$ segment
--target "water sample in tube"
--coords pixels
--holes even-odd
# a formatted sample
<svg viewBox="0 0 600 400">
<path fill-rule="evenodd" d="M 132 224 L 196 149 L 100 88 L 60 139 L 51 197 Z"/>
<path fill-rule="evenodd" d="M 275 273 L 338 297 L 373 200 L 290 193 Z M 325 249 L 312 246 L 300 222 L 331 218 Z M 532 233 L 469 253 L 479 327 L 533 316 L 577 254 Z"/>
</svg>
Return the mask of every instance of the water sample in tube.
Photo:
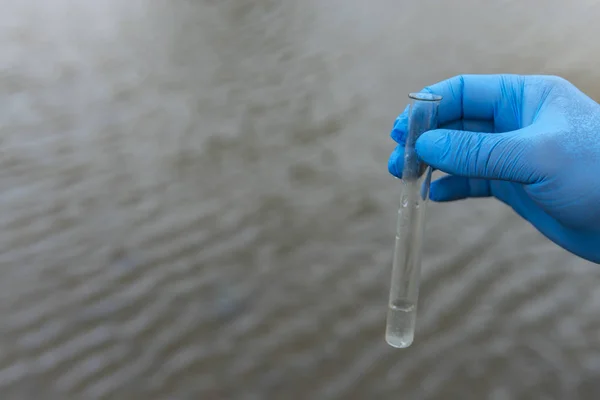
<svg viewBox="0 0 600 400">
<path fill-rule="evenodd" d="M 398 348 L 405 348 L 410 346 L 414 339 L 419 291 L 423 234 L 425 218 L 425 207 L 428 201 L 432 169 L 419 160 L 415 151 L 415 144 L 417 139 L 423 132 L 438 128 L 438 107 L 442 97 L 438 95 L 426 93 L 409 93 L 410 102 L 408 116 L 408 128 L 405 145 L 404 164 L 401 182 L 401 197 L 398 211 L 390 293 L 387 316 L 386 340 L 389 345 Z"/>
</svg>

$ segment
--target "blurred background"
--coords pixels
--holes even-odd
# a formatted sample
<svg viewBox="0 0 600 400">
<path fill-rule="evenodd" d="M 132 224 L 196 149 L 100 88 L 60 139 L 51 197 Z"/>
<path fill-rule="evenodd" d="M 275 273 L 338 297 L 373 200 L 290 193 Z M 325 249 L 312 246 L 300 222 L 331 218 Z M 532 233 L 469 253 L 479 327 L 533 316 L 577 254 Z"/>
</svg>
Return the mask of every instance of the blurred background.
<svg viewBox="0 0 600 400">
<path fill-rule="evenodd" d="M 383 341 L 399 184 L 387 171 L 387 159 L 395 144 L 388 136 L 395 118 L 408 103 L 407 93 L 460 73 L 547 73 L 565 76 L 596 100 L 600 99 L 599 1 L 517 0 L 491 1 L 295 0 L 0 0 L 0 398 L 7 399 L 592 399 L 600 397 L 600 269 L 557 248 L 506 207 L 491 199 L 429 205 L 416 342 L 408 350 L 394 350 Z"/>
</svg>

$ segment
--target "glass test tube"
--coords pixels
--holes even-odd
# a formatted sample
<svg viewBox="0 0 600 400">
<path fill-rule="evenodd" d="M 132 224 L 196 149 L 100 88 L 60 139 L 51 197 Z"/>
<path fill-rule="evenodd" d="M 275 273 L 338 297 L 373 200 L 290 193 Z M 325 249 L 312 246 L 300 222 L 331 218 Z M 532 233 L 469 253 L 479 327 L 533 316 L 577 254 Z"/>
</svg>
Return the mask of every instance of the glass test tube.
<svg viewBox="0 0 600 400">
<path fill-rule="evenodd" d="M 412 344 L 414 337 L 419 289 L 423 231 L 425 218 L 425 208 L 429 195 L 429 188 L 431 180 L 432 168 L 420 162 L 415 151 L 415 144 L 417 139 L 423 132 L 437 128 L 438 120 L 438 107 L 442 97 L 438 95 L 423 93 L 409 93 L 410 102 L 408 116 L 408 127 L 405 148 L 400 206 L 398 212 L 390 294 L 388 307 L 386 333 L 386 340 L 389 345 L 398 348 L 406 348 Z"/>
</svg>

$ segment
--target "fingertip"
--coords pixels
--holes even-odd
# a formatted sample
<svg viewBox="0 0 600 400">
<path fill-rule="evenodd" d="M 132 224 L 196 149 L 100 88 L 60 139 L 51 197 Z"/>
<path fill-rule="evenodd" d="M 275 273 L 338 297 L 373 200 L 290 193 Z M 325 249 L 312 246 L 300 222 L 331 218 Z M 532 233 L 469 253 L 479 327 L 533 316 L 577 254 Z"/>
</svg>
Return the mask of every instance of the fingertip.
<svg viewBox="0 0 600 400">
<path fill-rule="evenodd" d="M 436 168 L 439 168 L 439 163 L 447 153 L 449 148 L 448 134 L 446 130 L 440 129 L 438 130 L 433 130 L 425 132 L 418 138 L 415 144 L 415 150 L 418 156 L 426 163 Z"/>
<path fill-rule="evenodd" d="M 469 196 L 469 184 L 466 178 L 451 176 L 445 176 L 431 183 L 430 190 L 430 200 L 437 202 L 446 202 L 464 199 Z"/>
<path fill-rule="evenodd" d="M 406 138 L 406 130 L 404 129 L 399 128 L 395 128 L 391 131 L 390 135 L 393 140 L 397 143 L 404 143 Z"/>
<path fill-rule="evenodd" d="M 390 156 L 388 160 L 388 170 L 394 177 L 401 178 L 403 167 L 404 146 L 398 145 L 394 150 Z"/>
<path fill-rule="evenodd" d="M 395 162 L 392 157 L 391 155 L 388 160 L 388 171 L 391 175 L 396 176 L 397 176 L 396 168 L 395 166 Z"/>
<path fill-rule="evenodd" d="M 408 116 L 408 113 L 410 105 L 407 105 L 403 111 L 399 114 L 394 122 L 393 127 L 394 128 L 395 128 L 399 121 L 400 121 Z"/>
<path fill-rule="evenodd" d="M 432 181 L 430 187 L 429 198 L 431 201 L 438 202 L 443 202 L 445 199 L 443 189 L 444 188 L 440 189 L 439 185 L 437 182 L 439 181 Z"/>
<path fill-rule="evenodd" d="M 447 175 L 431 183 L 430 190 L 430 200 L 438 202 L 445 202 L 459 200 L 472 197 L 487 197 L 491 196 L 491 190 L 489 182 L 490 181 L 478 179 L 471 179 L 459 176 Z"/>
<path fill-rule="evenodd" d="M 395 122 L 390 135 L 392 139 L 398 143 L 404 143 L 406 138 L 406 134 L 408 122 L 408 114 L 409 106 L 406 106 L 405 110 L 396 118 Z"/>
</svg>

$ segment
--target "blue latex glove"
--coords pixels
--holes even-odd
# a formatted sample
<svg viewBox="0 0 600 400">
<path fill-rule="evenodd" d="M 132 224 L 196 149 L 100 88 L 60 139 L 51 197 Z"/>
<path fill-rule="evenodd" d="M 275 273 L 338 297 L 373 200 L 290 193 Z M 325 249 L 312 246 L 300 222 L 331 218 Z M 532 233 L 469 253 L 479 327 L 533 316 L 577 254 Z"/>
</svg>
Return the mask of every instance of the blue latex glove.
<svg viewBox="0 0 600 400">
<path fill-rule="evenodd" d="M 572 253 L 596 263 L 600 263 L 600 106 L 566 80 L 551 76 L 485 75 L 466 75 L 452 78 L 428 87 L 422 91 L 444 96 L 439 109 L 440 129 L 425 132 L 416 142 L 417 155 L 426 163 L 437 169 L 450 174 L 432 183 L 430 197 L 434 201 L 450 201 L 473 197 L 493 196 L 510 206 L 548 238 Z M 389 159 L 388 168 L 393 175 L 401 178 L 404 146 L 407 126 L 407 110 L 396 119 L 391 137 L 399 144 Z M 445 129 L 449 126 L 462 126 L 466 120 L 487 121 L 492 129 L 481 131 Z"/>
</svg>

